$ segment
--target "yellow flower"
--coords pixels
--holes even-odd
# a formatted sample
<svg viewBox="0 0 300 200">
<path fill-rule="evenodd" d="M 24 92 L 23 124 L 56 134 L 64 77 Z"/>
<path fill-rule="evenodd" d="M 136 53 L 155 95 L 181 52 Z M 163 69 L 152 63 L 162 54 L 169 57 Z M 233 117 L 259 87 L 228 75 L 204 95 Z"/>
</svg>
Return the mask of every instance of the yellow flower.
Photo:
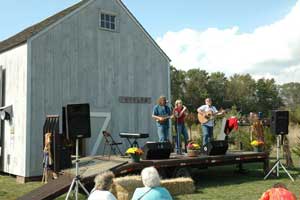
<svg viewBox="0 0 300 200">
<path fill-rule="evenodd" d="M 190 150 L 199 150 L 200 148 L 199 144 L 191 142 L 187 145 L 187 148 Z"/>
<path fill-rule="evenodd" d="M 144 152 L 143 153 L 142 149 L 136 147 L 132 147 L 128 149 L 127 148 L 126 154 L 131 154 L 142 155 Z"/>
<path fill-rule="evenodd" d="M 260 146 L 264 145 L 264 142 L 259 140 L 253 140 L 251 143 L 252 146 Z"/>
</svg>

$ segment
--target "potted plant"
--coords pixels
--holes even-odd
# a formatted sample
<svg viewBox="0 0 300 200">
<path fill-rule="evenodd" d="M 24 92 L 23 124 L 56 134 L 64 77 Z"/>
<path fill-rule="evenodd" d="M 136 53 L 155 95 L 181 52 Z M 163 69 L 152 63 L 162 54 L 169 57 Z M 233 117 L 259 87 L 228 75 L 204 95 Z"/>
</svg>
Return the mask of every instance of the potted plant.
<svg viewBox="0 0 300 200">
<path fill-rule="evenodd" d="M 260 140 L 254 140 L 251 142 L 251 146 L 253 146 L 255 152 L 262 152 L 263 150 L 263 148 L 264 142 Z"/>
<path fill-rule="evenodd" d="M 199 155 L 200 151 L 200 145 L 194 142 L 189 142 L 187 146 L 187 150 L 188 156 L 193 157 L 195 157 Z"/>
<path fill-rule="evenodd" d="M 131 156 L 132 162 L 139 162 L 140 160 L 141 155 L 144 153 L 143 150 L 137 147 L 130 147 L 132 148 L 128 148 L 126 152 L 126 154 L 129 154 Z"/>
</svg>

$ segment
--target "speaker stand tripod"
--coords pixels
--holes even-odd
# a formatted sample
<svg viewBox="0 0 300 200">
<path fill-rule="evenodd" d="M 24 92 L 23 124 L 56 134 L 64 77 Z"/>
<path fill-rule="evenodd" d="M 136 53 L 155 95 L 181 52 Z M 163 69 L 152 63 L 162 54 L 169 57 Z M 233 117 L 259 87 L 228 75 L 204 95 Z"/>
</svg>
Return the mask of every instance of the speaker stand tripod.
<svg viewBox="0 0 300 200">
<path fill-rule="evenodd" d="M 277 159 L 272 168 L 264 178 L 265 181 L 272 172 L 276 167 L 276 172 L 278 178 L 279 176 L 279 167 L 281 166 L 292 181 L 294 182 L 294 179 L 293 178 L 281 162 L 279 157 L 280 147 L 280 137 L 283 137 L 283 135 L 277 135 L 277 157 L 276 157 Z"/>
<path fill-rule="evenodd" d="M 73 179 L 71 185 L 69 189 L 66 197 L 65 200 L 67 200 L 69 199 L 69 195 L 70 195 L 75 184 L 74 193 L 75 191 L 75 199 L 78 200 L 78 196 L 79 186 L 83 189 L 86 194 L 89 195 L 89 193 L 82 183 L 81 183 L 80 179 L 79 170 L 78 148 L 79 144 L 78 146 L 79 140 L 77 137 L 76 140 L 76 159 L 75 163 L 76 171 L 76 175 Z"/>
</svg>

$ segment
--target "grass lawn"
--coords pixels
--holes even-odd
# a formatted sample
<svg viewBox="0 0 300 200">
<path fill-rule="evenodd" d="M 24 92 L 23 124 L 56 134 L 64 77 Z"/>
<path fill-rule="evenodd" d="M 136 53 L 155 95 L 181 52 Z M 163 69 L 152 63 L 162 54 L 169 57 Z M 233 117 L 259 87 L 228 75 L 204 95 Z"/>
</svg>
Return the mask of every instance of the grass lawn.
<svg viewBox="0 0 300 200">
<path fill-rule="evenodd" d="M 287 185 L 288 189 L 292 191 L 299 199 L 300 195 L 300 179 L 299 158 L 295 158 L 294 161 L 297 167 L 297 168 L 288 170 L 295 180 L 295 182 L 292 182 L 282 169 L 279 178 L 270 176 L 267 180 L 263 180 L 262 164 L 246 164 L 244 167 L 248 173 L 242 174 L 235 172 L 235 166 L 232 165 L 228 166 L 217 167 L 201 170 L 197 170 L 193 173 L 193 177 L 196 182 L 196 193 L 189 195 L 183 195 L 174 197 L 174 199 L 182 200 L 187 199 L 191 200 L 195 199 L 210 199 L 214 200 L 223 199 L 243 199 L 247 200 L 258 199 L 264 191 L 271 187 L 276 183 L 281 182 Z M 15 199 L 20 196 L 41 185 L 41 182 L 33 182 L 25 184 L 19 184 L 15 182 L 15 178 L 5 175 L 0 175 L 0 199 Z M 64 195 L 57 199 L 64 199 L 66 195 Z M 82 195 L 79 199 L 85 199 Z"/>
<path fill-rule="evenodd" d="M 17 198 L 42 185 L 40 182 L 32 182 L 24 184 L 18 183 L 16 183 L 16 179 L 15 177 L 6 175 L 0 174 L 0 199 L 3 200 L 13 200 Z"/>
<path fill-rule="evenodd" d="M 200 171 L 195 175 L 194 180 L 196 180 L 196 187 L 197 189 L 195 194 L 178 196 L 174 198 L 180 200 L 187 199 L 191 200 L 202 199 L 209 199 L 214 200 L 219 199 L 223 199 L 256 200 L 260 198 L 260 197 L 264 191 L 270 188 L 276 183 L 280 182 L 286 184 L 289 190 L 292 191 L 298 198 L 300 195 L 300 185 L 299 168 L 292 170 L 288 170 L 295 180 L 295 182 L 291 181 L 284 171 L 281 171 L 279 178 L 270 176 L 267 180 L 263 180 L 263 175 L 259 165 L 255 164 L 249 164 L 244 167 L 248 172 L 244 174 L 240 174 L 234 171 L 235 166 L 218 167 L 212 168 L 205 170 Z"/>
</svg>

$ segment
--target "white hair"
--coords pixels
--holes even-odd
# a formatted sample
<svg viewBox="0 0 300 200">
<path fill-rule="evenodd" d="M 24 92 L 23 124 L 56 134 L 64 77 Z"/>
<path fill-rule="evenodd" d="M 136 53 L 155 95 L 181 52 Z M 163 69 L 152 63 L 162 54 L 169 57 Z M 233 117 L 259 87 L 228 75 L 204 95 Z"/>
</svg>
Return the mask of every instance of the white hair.
<svg viewBox="0 0 300 200">
<path fill-rule="evenodd" d="M 94 180 L 95 184 L 95 188 L 99 190 L 110 190 L 111 187 L 113 183 L 114 174 L 110 171 L 106 171 L 108 172 L 104 172 L 96 176 Z"/>
<path fill-rule="evenodd" d="M 146 167 L 148 168 L 144 168 L 141 173 L 142 179 L 142 183 L 143 181 L 144 186 L 149 187 L 155 187 L 160 186 L 160 178 L 157 170 L 153 167 Z"/>
</svg>

